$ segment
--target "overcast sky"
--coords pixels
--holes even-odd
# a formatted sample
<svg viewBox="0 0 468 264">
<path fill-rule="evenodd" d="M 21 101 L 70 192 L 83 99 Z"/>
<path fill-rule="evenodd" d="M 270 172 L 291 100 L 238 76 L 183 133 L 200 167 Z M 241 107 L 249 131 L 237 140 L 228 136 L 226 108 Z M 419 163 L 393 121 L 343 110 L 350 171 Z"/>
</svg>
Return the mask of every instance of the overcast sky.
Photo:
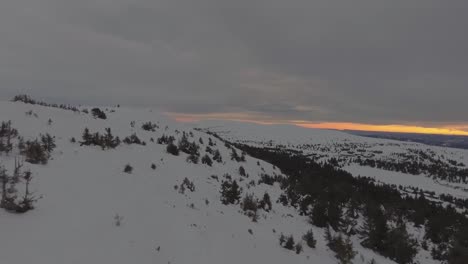
<svg viewBox="0 0 468 264">
<path fill-rule="evenodd" d="M 340 122 L 433 124 L 442 123 L 468 123 L 468 1 L 414 0 L 234 0 L 3 0 L 0 5 L 0 99 L 7 99 L 22 91 L 44 99 L 81 104 L 120 104 L 136 106 L 152 106 L 164 111 L 202 114 L 207 113 L 244 112 L 281 119 Z"/>
</svg>

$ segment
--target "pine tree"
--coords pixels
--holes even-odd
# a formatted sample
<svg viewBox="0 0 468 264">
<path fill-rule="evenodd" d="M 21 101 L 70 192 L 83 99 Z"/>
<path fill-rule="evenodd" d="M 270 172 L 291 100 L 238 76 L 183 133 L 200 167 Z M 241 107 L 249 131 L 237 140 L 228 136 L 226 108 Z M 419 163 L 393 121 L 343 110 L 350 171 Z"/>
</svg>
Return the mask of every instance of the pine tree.
<svg viewBox="0 0 468 264">
<path fill-rule="evenodd" d="M 91 136 L 90 132 L 88 128 L 85 128 L 83 133 L 82 136 L 82 140 L 81 145 L 90 145 L 92 140 L 92 134 Z"/>
<path fill-rule="evenodd" d="M 203 157 L 201 161 L 202 161 L 202 164 L 205 164 L 211 167 L 213 163 L 211 159 L 208 155 L 207 155 L 203 156 Z"/>
<path fill-rule="evenodd" d="M 239 175 L 245 177 L 247 176 L 245 169 L 243 166 L 240 166 L 238 170 L 239 171 Z"/>
<path fill-rule="evenodd" d="M 287 238 L 285 243 L 284 246 L 285 249 L 292 250 L 294 249 L 295 243 L 293 236 L 292 235 Z"/>
<path fill-rule="evenodd" d="M 369 204 L 367 208 L 364 213 L 364 222 L 361 228 L 361 237 L 363 238 L 363 242 L 361 244 L 365 247 L 372 249 L 378 252 L 383 252 L 385 248 L 385 242 L 387 238 L 388 230 L 387 221 L 381 209 L 377 205 L 373 204 Z"/>
<path fill-rule="evenodd" d="M 5 207 L 10 200 L 7 191 L 7 187 L 10 180 L 10 178 L 8 174 L 7 175 L 7 171 L 3 165 L 1 165 L 0 168 L 0 180 L 2 192 L 2 197 L 0 202 L 0 206 L 1 208 L 5 208 Z"/>
<path fill-rule="evenodd" d="M 311 217 L 310 215 L 311 223 L 314 225 L 322 228 L 327 227 L 328 223 L 326 212 L 327 206 L 327 202 L 323 199 L 318 199 L 316 203 L 315 203 L 313 207 Z"/>
<path fill-rule="evenodd" d="M 24 213 L 26 212 L 34 209 L 34 204 L 37 200 L 37 198 L 30 191 L 29 187 L 32 180 L 32 175 L 31 171 L 27 171 L 25 172 L 24 173 L 23 178 L 25 182 L 25 191 L 24 195 L 19 203 L 19 207 L 17 211 L 19 213 Z"/>
<path fill-rule="evenodd" d="M 417 248 L 418 244 L 416 240 L 409 235 L 406 229 L 405 225 L 402 224 L 388 232 L 386 243 L 385 255 L 389 257 L 396 262 L 400 264 L 408 264 L 413 263 L 413 259 L 418 252 Z"/>
<path fill-rule="evenodd" d="M 52 151 L 56 148 L 55 139 L 55 137 L 52 137 L 50 134 L 46 133 L 45 135 L 41 135 L 41 139 L 42 145 L 45 151 L 47 151 L 49 155 L 53 152 Z"/>
<path fill-rule="evenodd" d="M 179 150 L 177 146 L 171 142 L 171 143 L 168 144 L 166 148 L 166 151 L 171 154 L 175 156 L 178 156 L 179 154 Z"/>
<path fill-rule="evenodd" d="M 219 163 L 222 163 L 223 161 L 221 154 L 219 150 L 215 150 L 213 156 L 213 160 L 214 160 Z"/>
</svg>

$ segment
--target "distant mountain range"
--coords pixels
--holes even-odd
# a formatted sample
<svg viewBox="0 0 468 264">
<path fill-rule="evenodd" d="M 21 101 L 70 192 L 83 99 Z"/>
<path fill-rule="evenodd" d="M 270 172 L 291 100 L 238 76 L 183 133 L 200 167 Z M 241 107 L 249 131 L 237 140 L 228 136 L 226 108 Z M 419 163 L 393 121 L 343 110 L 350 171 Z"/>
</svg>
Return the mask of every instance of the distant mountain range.
<svg viewBox="0 0 468 264">
<path fill-rule="evenodd" d="M 402 133 L 386 132 L 359 131 L 351 130 L 345 130 L 344 132 L 355 135 L 375 138 L 388 139 L 411 142 L 415 142 L 430 145 L 447 147 L 464 149 L 468 149 L 468 136 L 437 135 L 433 134 Z"/>
</svg>

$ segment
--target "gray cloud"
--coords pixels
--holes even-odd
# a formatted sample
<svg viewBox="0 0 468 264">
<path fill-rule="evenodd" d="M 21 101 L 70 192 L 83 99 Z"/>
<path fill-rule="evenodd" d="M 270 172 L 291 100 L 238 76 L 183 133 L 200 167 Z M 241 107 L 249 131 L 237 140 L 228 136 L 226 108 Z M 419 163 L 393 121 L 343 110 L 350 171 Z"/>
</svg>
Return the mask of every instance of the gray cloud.
<svg viewBox="0 0 468 264">
<path fill-rule="evenodd" d="M 468 3 L 464 1 L 417 0 L 413 1 L 358 0 L 354 1 L 306 0 L 240 0 L 236 1 L 194 0 L 98 0 L 69 1 L 59 0 L 8 0 L 0 3 L 0 81 L 0 98 L 6 99 L 19 92 L 26 92 L 45 99 L 90 104 L 121 104 L 156 107 L 164 111 L 194 113 L 225 112 L 255 112 L 281 119 L 390 123 L 468 122 L 466 102 L 468 95 L 468 37 L 466 33 Z"/>
</svg>

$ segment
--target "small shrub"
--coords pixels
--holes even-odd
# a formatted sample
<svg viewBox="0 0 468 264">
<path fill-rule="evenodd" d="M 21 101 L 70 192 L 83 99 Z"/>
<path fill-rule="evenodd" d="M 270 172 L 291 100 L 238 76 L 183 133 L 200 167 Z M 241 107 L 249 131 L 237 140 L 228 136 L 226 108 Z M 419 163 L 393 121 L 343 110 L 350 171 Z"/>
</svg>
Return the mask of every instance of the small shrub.
<svg viewBox="0 0 468 264">
<path fill-rule="evenodd" d="M 127 164 L 124 168 L 124 172 L 130 174 L 133 172 L 133 167 L 129 164 Z"/>
<path fill-rule="evenodd" d="M 316 241 L 314 237 L 313 231 L 311 230 L 309 230 L 303 237 L 303 239 L 310 248 L 315 248 L 316 246 Z"/>
<path fill-rule="evenodd" d="M 260 208 L 261 208 L 268 212 L 272 209 L 272 206 L 271 199 L 268 193 L 265 193 L 262 200 L 260 202 Z"/>
<path fill-rule="evenodd" d="M 211 175 L 210 177 L 218 182 L 219 182 L 219 177 L 216 175 Z"/>
<path fill-rule="evenodd" d="M 299 241 L 295 246 L 294 248 L 296 253 L 296 254 L 300 254 L 303 250 L 303 247 L 301 243 Z"/>
<path fill-rule="evenodd" d="M 187 162 L 195 164 L 198 164 L 199 160 L 199 155 L 198 155 L 194 153 L 190 154 L 189 155 L 186 160 L 187 160 Z"/>
<path fill-rule="evenodd" d="M 25 143 L 25 147 L 22 153 L 26 158 L 25 161 L 34 164 L 46 164 L 48 160 L 48 155 L 42 144 L 36 139 L 35 141 L 28 141 Z"/>
<path fill-rule="evenodd" d="M 123 216 L 121 216 L 118 214 L 117 213 L 114 217 L 114 222 L 115 226 L 119 227 L 120 226 L 122 225 L 123 221 Z"/>
<path fill-rule="evenodd" d="M 223 161 L 221 154 L 219 151 L 220 150 L 215 150 L 213 156 L 213 160 L 219 163 L 222 163 Z"/>
<path fill-rule="evenodd" d="M 244 167 L 242 166 L 240 166 L 238 172 L 239 170 L 239 175 L 245 177 L 247 177 L 247 175 Z"/>
<path fill-rule="evenodd" d="M 169 144 L 174 142 L 175 140 L 176 139 L 172 136 L 170 136 L 162 135 L 161 137 L 157 139 L 157 143 L 160 144 Z"/>
<path fill-rule="evenodd" d="M 242 202 L 242 209 L 245 211 L 256 211 L 258 210 L 258 206 L 257 201 L 254 196 L 253 194 L 247 194 L 244 198 Z"/>
<path fill-rule="evenodd" d="M 290 250 L 294 250 L 295 244 L 295 242 L 293 237 L 292 235 L 290 236 L 286 239 L 286 242 L 285 242 L 283 247 L 286 249 Z"/>
<path fill-rule="evenodd" d="M 203 156 L 203 157 L 201 161 L 202 161 L 202 164 L 205 164 L 211 167 L 213 163 L 211 159 L 208 155 L 207 155 Z"/>
<path fill-rule="evenodd" d="M 185 189 L 185 188 L 191 191 L 192 192 L 196 191 L 195 190 L 195 186 L 194 183 L 189 180 L 186 178 L 185 177 L 181 185 L 181 189 Z"/>
<path fill-rule="evenodd" d="M 282 233 L 281 233 L 279 238 L 279 242 L 280 246 L 284 247 L 284 245 L 287 239 L 285 235 Z"/>
<path fill-rule="evenodd" d="M 155 164 L 153 164 L 155 163 L 151 164 L 151 169 L 156 170 L 156 168 L 157 168 Z"/>
<path fill-rule="evenodd" d="M 123 142 L 130 145 L 131 144 L 146 145 L 146 143 L 139 138 L 134 132 L 133 134 L 125 138 L 124 138 Z"/>
<path fill-rule="evenodd" d="M 156 128 L 157 128 L 159 127 L 155 124 L 151 122 L 145 122 L 147 123 L 143 123 L 142 128 L 144 130 L 148 131 L 155 132 Z"/>
<path fill-rule="evenodd" d="M 107 118 L 106 114 L 100 109 L 98 108 L 93 108 L 91 111 L 92 114 L 94 118 L 104 119 L 108 119 Z"/>
<path fill-rule="evenodd" d="M 168 144 L 166 148 L 166 151 L 170 154 L 175 155 L 173 156 L 178 156 L 179 154 L 179 150 L 177 146 L 171 142 L 171 143 Z"/>
</svg>

